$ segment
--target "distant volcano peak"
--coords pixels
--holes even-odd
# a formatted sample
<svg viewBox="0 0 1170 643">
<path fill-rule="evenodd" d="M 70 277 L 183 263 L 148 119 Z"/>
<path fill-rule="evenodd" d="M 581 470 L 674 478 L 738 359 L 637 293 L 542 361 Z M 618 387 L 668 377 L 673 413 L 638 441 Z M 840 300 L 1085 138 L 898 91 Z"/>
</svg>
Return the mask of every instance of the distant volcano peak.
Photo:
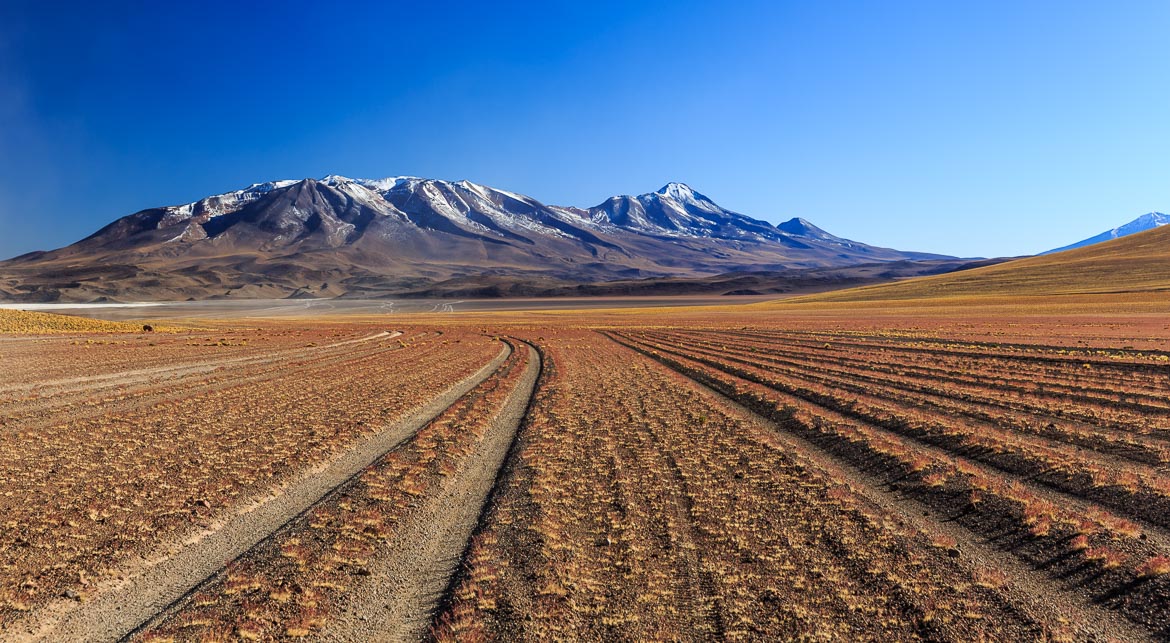
<svg viewBox="0 0 1170 643">
<path fill-rule="evenodd" d="M 426 284 L 454 278 L 552 279 L 573 283 L 666 277 L 698 277 L 729 272 L 848 266 L 865 263 L 939 257 L 874 247 L 833 236 L 798 218 L 779 226 L 723 208 L 684 183 L 672 182 L 652 194 L 613 197 L 591 208 L 551 206 L 525 195 L 475 183 L 401 176 L 370 180 L 331 174 L 319 179 L 269 181 L 182 205 L 156 207 L 123 217 L 79 242 L 58 250 L 31 254 L 0 264 L 6 271 L 15 266 L 22 276 L 15 282 L 27 296 L 44 300 L 83 298 L 82 291 L 113 298 L 283 297 L 295 293 L 329 296 L 392 292 L 406 284 Z"/>
</svg>

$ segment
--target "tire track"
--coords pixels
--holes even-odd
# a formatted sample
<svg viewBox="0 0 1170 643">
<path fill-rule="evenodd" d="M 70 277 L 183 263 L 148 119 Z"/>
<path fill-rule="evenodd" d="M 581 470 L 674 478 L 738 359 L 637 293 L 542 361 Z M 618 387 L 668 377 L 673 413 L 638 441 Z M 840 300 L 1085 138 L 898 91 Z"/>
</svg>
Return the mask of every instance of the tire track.
<svg viewBox="0 0 1170 643">
<path fill-rule="evenodd" d="M 677 492 L 665 493 L 668 524 L 659 536 L 673 543 L 671 548 L 681 552 L 681 566 L 678 579 L 684 588 L 683 595 L 690 601 L 686 611 L 696 614 L 697 621 L 710 627 L 710 631 L 703 634 L 717 640 L 725 640 L 727 630 L 720 599 L 711 572 L 705 569 L 699 551 L 698 524 L 695 515 L 694 495 L 677 459 L 663 439 L 652 427 L 644 422 L 643 431 L 634 434 L 644 437 L 650 444 L 656 456 L 670 473 L 671 483 L 677 488 Z M 627 461 L 646 465 L 634 456 Z M 645 416 L 645 400 L 639 399 L 639 403 Z"/>
<path fill-rule="evenodd" d="M 707 343 L 692 349 L 696 353 L 745 364 L 787 377 L 798 378 L 855 392 L 863 392 L 862 388 L 888 392 L 887 396 L 913 395 L 924 404 L 945 413 L 956 411 L 976 421 L 993 424 L 997 430 L 1009 430 L 1054 444 L 1090 447 L 1104 456 L 1129 459 L 1142 464 L 1162 464 L 1148 453 L 1143 460 L 1124 450 L 1117 454 L 1102 449 L 1110 448 L 1155 449 L 1165 446 L 1167 436 L 1149 435 L 1132 426 L 1138 415 L 1120 420 L 1088 419 L 1081 409 L 1062 409 L 1059 414 L 1048 408 L 1015 400 L 998 399 L 990 392 L 988 384 L 939 376 L 929 381 L 957 383 L 963 387 L 957 393 L 947 394 L 928 384 L 925 376 L 900 374 L 892 367 L 877 370 L 883 377 L 855 366 L 843 365 L 845 361 L 835 357 L 830 364 L 818 361 L 817 375 L 806 374 L 807 365 L 800 362 L 800 356 L 777 351 L 769 353 L 751 353 L 735 347 L 722 351 Z M 1066 432 L 1030 430 L 1016 418 L 1011 428 L 995 424 L 997 412 L 1001 412 L 1000 419 L 1008 419 L 1010 413 L 1029 416 L 1040 425 L 1058 421 L 1069 428 Z M 1130 441 L 1098 445 L 1076 431 L 1075 427 L 1094 432 L 1122 432 Z M 1070 392 L 1077 400 L 1109 405 L 1117 402 L 1104 398 L 1091 399 L 1082 392 Z M 686 344 L 684 340 L 667 336 L 663 339 L 654 339 L 655 343 L 678 347 Z"/>
<path fill-rule="evenodd" d="M 309 509 L 394 447 L 415 433 L 457 400 L 493 374 L 512 352 L 506 343 L 497 356 L 477 372 L 448 388 L 428 403 L 380 433 L 369 436 L 328 464 L 309 473 L 285 487 L 279 494 L 228 518 L 219 529 L 192 542 L 183 543 L 177 550 L 118 584 L 106 588 L 91 600 L 70 609 L 67 602 L 45 611 L 41 621 L 13 627 L 14 640 L 52 641 L 65 640 L 108 641 L 123 639 L 138 630 L 203 582 L 216 574 L 227 564 Z"/>
<path fill-rule="evenodd" d="M 881 434 L 893 436 L 923 451 L 945 459 L 954 459 L 986 475 L 1014 481 L 1028 488 L 1031 493 L 1058 505 L 1071 507 L 1083 513 L 1093 506 L 1103 508 L 1140 526 L 1149 540 L 1163 552 L 1170 551 L 1170 527 L 1160 520 L 1150 504 L 1127 504 L 1108 496 L 1088 496 L 1048 476 L 1045 468 L 1034 474 L 1019 472 L 989 456 L 987 452 L 972 447 L 956 448 L 911 431 L 892 428 L 862 413 L 828 403 L 793 388 L 780 388 L 780 384 L 761 380 L 746 375 L 733 364 L 729 365 L 717 358 L 689 355 L 680 348 L 654 345 L 652 349 L 687 360 L 691 360 L 722 372 L 731 377 L 760 384 L 781 395 L 844 417 L 867 426 Z M 1128 470 L 1151 474 L 1155 469 L 1126 462 Z M 1102 462 L 1109 464 L 1112 460 L 1100 454 L 1094 454 Z"/>
<path fill-rule="evenodd" d="M 388 339 L 401 336 L 401 331 L 385 331 L 369 336 L 315 347 L 282 349 L 256 355 L 219 360 L 210 363 L 206 360 L 119 372 L 6 385 L 0 386 L 0 394 L 27 392 L 39 389 L 54 389 L 54 395 L 79 392 L 88 393 L 95 390 L 145 382 L 152 382 L 163 376 L 170 376 L 176 379 L 211 372 L 229 365 L 265 365 L 278 362 L 293 354 L 318 353 L 345 346 L 381 339 Z"/>
<path fill-rule="evenodd" d="M 1098 640 L 1150 640 L 1150 635 L 1116 613 L 1075 592 L 1070 592 L 1043 572 L 1035 570 L 1012 555 L 989 544 L 977 535 L 953 522 L 929 518 L 934 508 L 917 500 L 888 489 L 888 485 L 875 475 L 844 461 L 817 445 L 786 430 L 774 422 L 626 340 L 606 333 L 613 340 L 675 371 L 737 413 L 769 428 L 771 433 L 793 452 L 799 454 L 835 478 L 848 482 L 855 491 L 880 508 L 900 518 L 906 523 L 926 533 L 943 533 L 955 539 L 966 556 L 959 562 L 969 566 L 976 562 L 982 562 L 1007 572 L 1010 579 L 1005 587 L 1014 605 L 1039 622 L 1055 623 L 1061 618 L 1079 626 L 1079 638 Z"/>
<path fill-rule="evenodd" d="M 233 360 L 215 363 L 196 370 L 172 373 L 174 379 L 147 378 L 120 392 L 124 398 L 92 406 L 81 404 L 87 397 L 124 385 L 120 383 L 100 385 L 92 389 L 79 389 L 64 393 L 54 392 L 33 404 L 23 403 L 23 415 L 13 414 L 0 417 L 1 430 L 34 430 L 111 414 L 131 412 L 157 404 L 175 400 L 177 390 L 184 397 L 240 389 L 244 385 L 309 374 L 339 363 L 373 358 L 380 354 L 402 350 L 397 347 L 376 343 L 367 348 L 329 351 L 307 356 L 300 360 L 290 360 L 291 354 L 288 350 L 240 359 L 247 360 L 239 369 L 230 370 L 223 367 Z M 323 348 L 335 349 L 354 342 L 344 342 Z M 192 382 L 191 378 L 209 374 L 207 378 Z"/>
<path fill-rule="evenodd" d="M 371 576 L 339 605 L 341 613 L 312 638 L 323 641 L 416 641 L 423 638 L 443 595 L 456 571 L 491 494 L 533 395 L 542 364 L 539 352 L 527 343 L 520 343 L 530 353 L 525 372 L 497 414 L 484 438 L 452 482 L 430 498 L 409 520 L 399 524 L 401 533 L 370 567 Z"/>
</svg>

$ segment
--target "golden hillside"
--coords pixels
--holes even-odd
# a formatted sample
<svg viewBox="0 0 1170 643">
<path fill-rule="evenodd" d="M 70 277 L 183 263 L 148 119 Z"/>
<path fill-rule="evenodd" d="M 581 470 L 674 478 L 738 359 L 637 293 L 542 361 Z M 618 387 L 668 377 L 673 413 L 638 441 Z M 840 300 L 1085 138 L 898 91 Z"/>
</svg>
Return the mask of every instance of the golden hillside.
<svg viewBox="0 0 1170 643">
<path fill-rule="evenodd" d="M 846 302 L 965 299 L 970 298 L 1063 296 L 1074 295 L 1114 295 L 1121 296 L 1160 293 L 1170 293 L 1170 225 L 1104 243 L 1054 254 L 1027 258 L 960 272 L 837 291 L 784 300 L 784 304 L 810 302 Z"/>
<path fill-rule="evenodd" d="M 16 310 L 0 309 L 0 333 L 19 334 L 33 334 L 71 332 L 133 332 L 142 330 L 141 324 L 104 321 L 72 316 Z"/>
</svg>

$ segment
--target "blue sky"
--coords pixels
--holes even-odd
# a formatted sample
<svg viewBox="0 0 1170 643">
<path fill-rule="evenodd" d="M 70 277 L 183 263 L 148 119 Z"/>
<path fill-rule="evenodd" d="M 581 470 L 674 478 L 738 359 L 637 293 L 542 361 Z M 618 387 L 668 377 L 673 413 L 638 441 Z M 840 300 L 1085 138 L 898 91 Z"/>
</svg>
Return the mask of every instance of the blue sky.
<svg viewBox="0 0 1170 643">
<path fill-rule="evenodd" d="M 775 222 L 799 215 L 836 234 L 879 245 L 968 256 L 1028 254 L 1076 241 L 1154 210 L 1170 211 L 1170 2 L 812 2 L 486 2 L 252 3 L 51 3 L 8 0 L 0 4 L 0 256 L 66 245 L 122 215 L 151 206 L 186 202 L 264 180 L 341 174 L 369 178 L 405 174 L 471 180 L 528 194 L 548 203 L 589 206 L 613 194 L 649 192 L 672 180 L 684 181 L 726 207 Z"/>
</svg>

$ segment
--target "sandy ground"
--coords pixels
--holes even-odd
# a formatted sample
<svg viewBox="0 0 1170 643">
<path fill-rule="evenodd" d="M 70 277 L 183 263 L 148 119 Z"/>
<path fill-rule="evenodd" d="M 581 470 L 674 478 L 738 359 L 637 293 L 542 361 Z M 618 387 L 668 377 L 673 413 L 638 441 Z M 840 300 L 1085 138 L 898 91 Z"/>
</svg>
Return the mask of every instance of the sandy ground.
<svg viewBox="0 0 1170 643">
<path fill-rule="evenodd" d="M 272 354 L 216 360 L 212 361 L 204 360 L 181 364 L 173 364 L 152 368 L 53 380 L 42 380 L 30 383 L 5 384 L 0 386 L 0 393 L 7 394 L 38 390 L 56 395 L 80 390 L 91 391 L 152 381 L 167 377 L 177 377 L 194 374 L 211 372 L 229 366 L 240 366 L 276 363 L 287 359 L 291 356 L 283 352 Z M 343 346 L 385 338 L 401 337 L 402 331 L 384 331 L 361 338 L 297 349 L 302 353 L 319 352 Z"/>
<path fill-rule="evenodd" d="M 44 621 L 26 624 L 20 640 L 60 641 L 70 640 L 107 641 L 119 640 L 147 623 L 202 582 L 220 571 L 226 562 L 234 559 L 307 510 L 384 454 L 412 435 L 428 422 L 498 369 L 510 353 L 505 344 L 499 355 L 477 372 L 443 392 L 426 405 L 382 432 L 372 435 L 321 469 L 310 472 L 275 495 L 250 506 L 242 513 L 230 517 L 218 528 L 162 554 L 157 561 L 81 604 L 63 602 L 47 610 Z"/>
<path fill-rule="evenodd" d="M 768 427 L 776 437 L 821 469 L 832 473 L 834 478 L 848 483 L 852 489 L 876 505 L 923 531 L 936 533 L 940 531 L 955 539 L 960 555 L 960 562 L 970 568 L 989 567 L 1008 572 L 1010 580 L 1005 588 L 1017 606 L 1042 622 L 1053 622 L 1052 614 L 1078 626 L 1078 636 L 1086 639 L 1139 641 L 1148 638 L 1123 617 L 1077 593 L 1063 590 L 1050 576 L 1023 564 L 1008 553 L 948 520 L 929 517 L 931 512 L 915 500 L 884 485 L 872 474 L 835 459 L 811 442 L 787 432 L 773 422 L 699 382 L 692 380 L 693 384 L 741 417 Z"/>
<path fill-rule="evenodd" d="M 529 353 L 527 368 L 474 454 L 466 460 L 460 472 L 437 494 L 429 496 L 424 506 L 400 527 L 403 535 L 371 566 L 371 575 L 340 604 L 341 614 L 314 638 L 327 641 L 422 641 L 440 599 L 457 567 L 525 413 L 540 371 L 538 351 L 526 346 Z"/>
</svg>

